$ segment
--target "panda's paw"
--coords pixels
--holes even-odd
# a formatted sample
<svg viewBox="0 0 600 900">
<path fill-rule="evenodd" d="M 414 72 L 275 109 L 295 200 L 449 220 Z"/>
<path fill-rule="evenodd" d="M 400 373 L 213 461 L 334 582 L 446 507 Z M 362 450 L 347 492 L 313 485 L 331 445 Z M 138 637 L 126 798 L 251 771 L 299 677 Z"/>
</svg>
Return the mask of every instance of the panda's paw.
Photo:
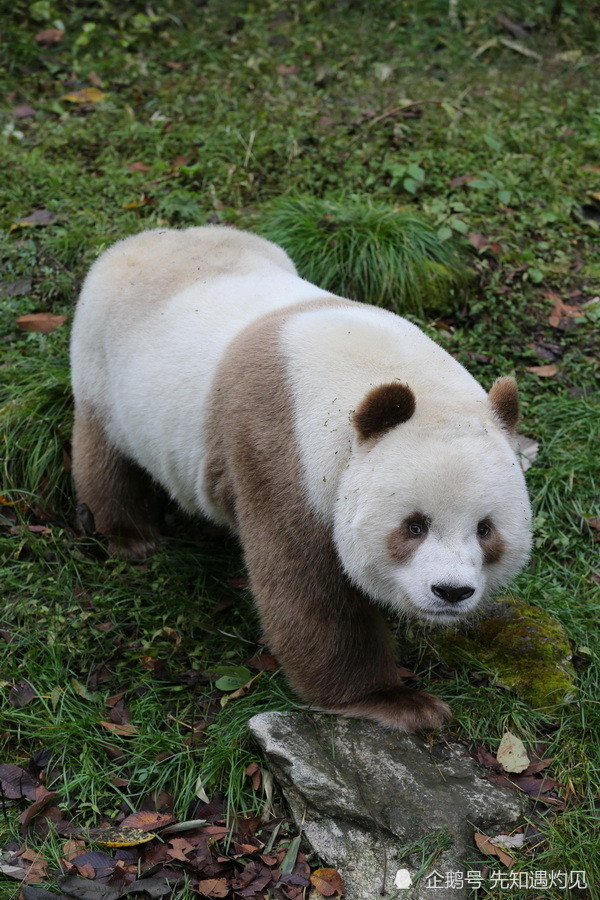
<svg viewBox="0 0 600 900">
<path fill-rule="evenodd" d="M 396 686 L 374 692 L 357 701 L 351 702 L 338 711 L 343 715 L 374 720 L 386 727 L 403 732 L 411 732 L 423 730 L 437 730 L 452 719 L 452 714 L 448 705 L 436 696 L 401 686 Z"/>
</svg>

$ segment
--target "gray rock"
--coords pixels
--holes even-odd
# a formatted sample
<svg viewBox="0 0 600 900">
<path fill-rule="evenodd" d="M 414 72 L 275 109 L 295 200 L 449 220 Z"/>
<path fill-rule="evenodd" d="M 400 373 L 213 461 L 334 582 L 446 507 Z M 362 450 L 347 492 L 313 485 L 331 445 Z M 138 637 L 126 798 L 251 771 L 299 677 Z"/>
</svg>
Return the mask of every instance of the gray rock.
<svg viewBox="0 0 600 900">
<path fill-rule="evenodd" d="M 427 900 L 468 897 L 471 892 L 464 873 L 481 869 L 481 862 L 473 843 L 473 831 L 479 830 L 492 835 L 506 829 L 521 818 L 525 808 L 518 792 L 492 785 L 483 778 L 479 768 L 460 744 L 444 745 L 433 757 L 423 736 L 395 734 L 372 723 L 319 714 L 267 712 L 250 719 L 250 730 L 262 747 L 294 817 L 315 853 L 328 865 L 336 867 L 346 882 L 348 900 L 375 900 L 379 897 Z M 432 887 L 426 876 L 435 870 L 446 878 L 446 873 L 462 872 L 464 888 Z M 393 886 L 398 869 L 407 869 L 413 878 L 425 863 L 425 875 L 413 888 L 399 890 Z"/>
</svg>

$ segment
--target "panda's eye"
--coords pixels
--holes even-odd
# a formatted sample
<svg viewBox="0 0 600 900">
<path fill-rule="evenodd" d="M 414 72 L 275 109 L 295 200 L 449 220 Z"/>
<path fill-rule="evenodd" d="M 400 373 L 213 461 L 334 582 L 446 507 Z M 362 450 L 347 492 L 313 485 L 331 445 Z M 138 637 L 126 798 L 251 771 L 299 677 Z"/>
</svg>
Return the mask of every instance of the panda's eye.
<svg viewBox="0 0 600 900">
<path fill-rule="evenodd" d="M 477 528 L 477 533 L 478 537 L 483 538 L 487 538 L 491 534 L 492 528 L 490 523 L 484 520 L 479 522 Z"/>
<path fill-rule="evenodd" d="M 407 523 L 407 530 L 409 535 L 413 537 L 418 537 L 422 536 L 426 534 L 428 530 L 427 523 L 423 520 L 412 520 Z"/>
</svg>

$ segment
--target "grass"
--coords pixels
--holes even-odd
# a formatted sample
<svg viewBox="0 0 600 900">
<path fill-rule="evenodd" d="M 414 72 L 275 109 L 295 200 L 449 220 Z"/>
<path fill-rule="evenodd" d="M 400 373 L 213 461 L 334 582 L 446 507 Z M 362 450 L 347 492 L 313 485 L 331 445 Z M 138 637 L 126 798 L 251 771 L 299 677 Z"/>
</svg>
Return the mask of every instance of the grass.
<svg viewBox="0 0 600 900">
<path fill-rule="evenodd" d="M 527 477 L 536 516 L 533 564 L 516 580 L 515 591 L 560 619 L 580 656 L 579 701 L 549 723 L 508 692 L 492 686 L 483 691 L 466 670 L 448 671 L 417 639 L 402 661 L 423 675 L 423 684 L 451 703 L 456 716 L 447 734 L 495 750 L 505 726 L 521 735 L 530 748 L 543 741 L 568 805 L 548 823 L 544 855 L 519 859 L 518 867 L 564 871 L 586 867 L 590 883 L 600 883 L 598 833 L 593 812 L 598 789 L 598 586 L 593 572 L 594 534 L 586 523 L 597 511 L 597 333 L 600 280 L 594 212 L 600 111 L 594 84 L 599 19 L 588 4 L 460 1 L 458 27 L 449 22 L 447 0 L 388 4 L 252 2 L 160 3 L 158 8 L 18 0 L 3 17 L 0 141 L 2 302 L 0 306 L 1 477 L 0 562 L 4 605 L 0 641 L 1 762 L 22 762 L 41 747 L 54 753 L 53 785 L 77 809 L 78 825 L 96 824 L 158 789 L 173 793 L 181 816 L 196 805 L 198 777 L 207 791 L 224 790 L 235 813 L 261 807 L 243 772 L 257 752 L 248 742 L 245 723 L 252 711 L 293 706 L 294 701 L 279 674 L 264 672 L 252 693 L 221 708 L 215 668 L 249 663 L 258 650 L 258 624 L 247 593 L 234 585 L 244 569 L 231 541 L 197 540 L 195 523 L 173 516 L 162 551 L 141 566 L 106 560 L 100 547 L 75 535 L 67 462 L 70 421 L 66 325 L 49 334 L 23 334 L 16 325 L 18 315 L 42 310 L 70 316 L 83 275 L 100 250 L 118 238 L 148 227 L 224 222 L 263 231 L 274 207 L 308 197 L 314 206 L 353 197 L 373 210 L 400 208 L 462 251 L 472 278 L 466 298 L 458 293 L 429 320 L 416 306 L 410 315 L 489 387 L 498 374 L 517 373 L 523 401 L 523 431 L 540 441 L 540 455 Z M 122 737 L 105 731 L 106 699 L 123 690 L 136 732 Z M 518 43 L 537 58 L 503 45 L 499 12 L 528 28 Z M 552 327 L 548 320 L 556 295 L 584 313 Z M 32 683 L 38 696 L 24 707 L 14 707 L 8 699 L 13 683 Z M 15 805 L 0 822 L 1 846 L 17 830 Z M 66 99 L 73 92 L 93 85 L 105 95 L 94 103 Z M 34 35 L 51 26 L 65 31 L 60 42 L 40 45 Z M 48 225 L 18 224 L 36 208 L 53 214 Z M 326 258 L 327 240 L 311 231 L 315 258 Z M 371 301 L 386 302 L 383 286 L 364 285 Z M 557 366 L 551 378 L 527 370 L 544 363 Z M 15 884 L 0 880 L 0 898 L 14 896 Z M 108 745 L 122 750 L 123 760 L 109 758 Z M 27 105 L 35 115 L 14 112 Z M 128 783 L 116 789 L 113 775 Z"/>
<path fill-rule="evenodd" d="M 355 197 L 342 198 L 336 201 L 309 196 L 284 197 L 273 203 L 260 230 L 265 236 L 284 247 L 295 263 L 302 277 L 338 295 L 358 299 L 389 308 L 401 314 L 425 315 L 425 305 L 429 313 L 448 309 L 464 291 L 468 271 L 456 245 L 429 222 L 411 211 L 405 211 Z"/>
</svg>

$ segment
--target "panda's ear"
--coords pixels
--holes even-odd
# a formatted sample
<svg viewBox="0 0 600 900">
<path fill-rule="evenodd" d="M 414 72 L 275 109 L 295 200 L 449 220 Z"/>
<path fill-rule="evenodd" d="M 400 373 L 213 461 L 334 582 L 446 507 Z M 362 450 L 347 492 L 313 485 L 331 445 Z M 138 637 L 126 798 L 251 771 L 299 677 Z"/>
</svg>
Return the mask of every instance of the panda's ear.
<svg viewBox="0 0 600 900">
<path fill-rule="evenodd" d="M 362 401 L 354 413 L 353 418 L 353 424 L 362 440 L 374 437 L 379 437 L 397 425 L 406 421 L 412 416 L 415 410 L 415 397 L 410 387 L 397 382 L 381 385 L 371 390 Z"/>
<path fill-rule="evenodd" d="M 518 392 L 516 380 L 510 376 L 506 376 L 497 379 L 492 386 L 488 396 L 489 403 L 493 412 L 504 428 L 511 433 L 515 432 L 520 416 Z"/>
</svg>

